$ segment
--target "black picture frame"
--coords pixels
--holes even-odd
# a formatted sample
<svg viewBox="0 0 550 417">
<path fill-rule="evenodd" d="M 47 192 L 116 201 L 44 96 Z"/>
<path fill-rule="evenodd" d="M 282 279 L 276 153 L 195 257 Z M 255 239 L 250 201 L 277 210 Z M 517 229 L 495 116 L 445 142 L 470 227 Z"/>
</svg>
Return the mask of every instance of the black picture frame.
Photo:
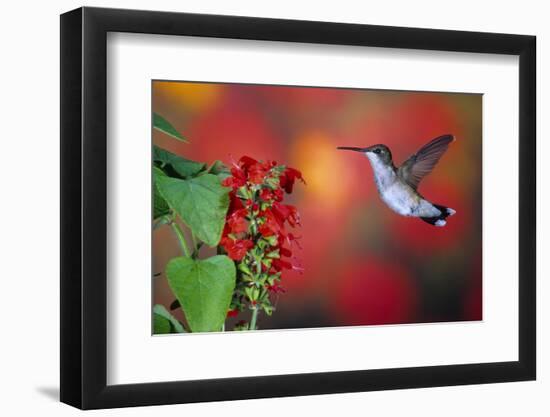
<svg viewBox="0 0 550 417">
<path fill-rule="evenodd" d="M 532 36 L 288 20 L 95 8 L 85 7 L 61 15 L 61 327 L 61 401 L 79 408 L 89 409 L 290 396 L 532 380 L 536 378 L 536 164 L 535 126 L 536 92 L 536 38 Z M 519 301 L 519 361 L 505 362 L 300 374 L 107 386 L 107 304 L 107 178 L 106 41 L 108 32 L 120 32 L 328 44 L 517 55 L 519 59 Z"/>
</svg>

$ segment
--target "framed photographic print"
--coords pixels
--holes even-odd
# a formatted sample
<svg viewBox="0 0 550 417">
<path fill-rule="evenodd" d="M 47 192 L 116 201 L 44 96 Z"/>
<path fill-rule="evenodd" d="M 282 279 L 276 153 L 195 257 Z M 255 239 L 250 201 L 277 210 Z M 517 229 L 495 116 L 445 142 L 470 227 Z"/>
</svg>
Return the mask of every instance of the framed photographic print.
<svg viewBox="0 0 550 417">
<path fill-rule="evenodd" d="M 226 16 L 89 8 L 83 8 L 61 15 L 61 221 L 61 401 L 85 409 L 531 380 L 536 375 L 535 258 L 535 37 L 529 36 Z"/>
</svg>

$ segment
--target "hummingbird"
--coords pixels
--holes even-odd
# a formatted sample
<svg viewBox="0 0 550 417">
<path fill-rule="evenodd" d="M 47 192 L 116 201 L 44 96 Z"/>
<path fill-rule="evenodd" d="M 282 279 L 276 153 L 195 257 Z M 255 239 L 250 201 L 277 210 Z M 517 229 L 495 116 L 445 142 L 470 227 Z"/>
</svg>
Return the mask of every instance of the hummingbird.
<svg viewBox="0 0 550 417">
<path fill-rule="evenodd" d="M 433 226 L 442 227 L 446 225 L 448 217 L 453 215 L 457 212 L 451 208 L 428 201 L 417 190 L 420 181 L 431 172 L 449 146 L 455 139 L 453 135 L 447 134 L 438 137 L 427 143 L 411 156 L 399 167 L 395 167 L 390 149 L 386 145 L 378 144 L 364 148 L 343 146 L 337 147 L 337 149 L 361 152 L 368 158 L 374 174 L 374 178 L 380 197 L 387 206 L 395 212 L 403 216 L 412 217 L 417 217 Z"/>
</svg>

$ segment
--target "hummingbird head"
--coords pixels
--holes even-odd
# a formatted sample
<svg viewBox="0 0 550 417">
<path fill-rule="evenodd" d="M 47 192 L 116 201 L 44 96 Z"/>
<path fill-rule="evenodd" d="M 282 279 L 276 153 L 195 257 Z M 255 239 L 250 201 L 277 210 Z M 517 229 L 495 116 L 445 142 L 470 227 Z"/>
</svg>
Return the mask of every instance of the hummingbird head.
<svg viewBox="0 0 550 417">
<path fill-rule="evenodd" d="M 377 144 L 369 147 L 362 148 L 358 147 L 348 147 L 344 146 L 340 147 L 337 147 L 337 149 L 344 150 L 349 150 L 364 153 L 368 157 L 370 161 L 375 161 L 380 162 L 384 164 L 392 164 L 392 155 L 390 149 L 385 145 L 381 144 Z"/>
</svg>

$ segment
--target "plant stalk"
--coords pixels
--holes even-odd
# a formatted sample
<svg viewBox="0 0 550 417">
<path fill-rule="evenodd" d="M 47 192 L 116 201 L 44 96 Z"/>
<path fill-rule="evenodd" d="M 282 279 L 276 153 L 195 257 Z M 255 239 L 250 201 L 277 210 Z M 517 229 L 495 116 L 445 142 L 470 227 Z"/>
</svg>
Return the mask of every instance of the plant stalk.
<svg viewBox="0 0 550 417">
<path fill-rule="evenodd" d="M 252 312 L 252 315 L 250 325 L 250 330 L 256 330 L 256 325 L 258 313 L 258 306 L 254 305 Z M 255 258 L 256 268 L 256 279 L 259 279 L 262 271 L 261 265 L 261 259 L 259 258 Z"/>
<path fill-rule="evenodd" d="M 185 255 L 185 256 L 190 257 L 190 253 L 182 231 L 179 225 L 174 221 L 172 221 L 171 225 L 179 241 L 181 247 Z"/>
<path fill-rule="evenodd" d="M 252 314 L 252 316 L 250 324 L 250 330 L 256 330 L 256 324 L 258 312 L 258 310 L 257 306 L 254 306 Z"/>
</svg>

